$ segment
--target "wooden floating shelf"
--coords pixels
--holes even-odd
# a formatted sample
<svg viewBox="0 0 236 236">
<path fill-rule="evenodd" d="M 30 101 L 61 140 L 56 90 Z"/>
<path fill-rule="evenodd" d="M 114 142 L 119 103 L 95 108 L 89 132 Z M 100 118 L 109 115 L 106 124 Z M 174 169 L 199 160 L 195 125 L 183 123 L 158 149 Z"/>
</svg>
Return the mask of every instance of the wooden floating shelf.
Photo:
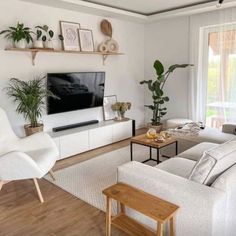
<svg viewBox="0 0 236 236">
<path fill-rule="evenodd" d="M 103 65 L 105 65 L 105 62 L 108 56 L 115 56 L 124 55 L 124 53 L 110 53 L 112 52 L 105 53 L 97 51 L 92 52 L 78 51 L 67 51 L 63 50 L 45 49 L 33 49 L 35 48 L 29 49 L 11 48 L 7 48 L 6 51 L 19 52 L 27 52 L 31 53 L 32 59 L 32 64 L 35 65 L 35 60 L 38 53 L 60 53 L 73 54 L 90 55 L 101 55 L 103 60 Z"/>
</svg>

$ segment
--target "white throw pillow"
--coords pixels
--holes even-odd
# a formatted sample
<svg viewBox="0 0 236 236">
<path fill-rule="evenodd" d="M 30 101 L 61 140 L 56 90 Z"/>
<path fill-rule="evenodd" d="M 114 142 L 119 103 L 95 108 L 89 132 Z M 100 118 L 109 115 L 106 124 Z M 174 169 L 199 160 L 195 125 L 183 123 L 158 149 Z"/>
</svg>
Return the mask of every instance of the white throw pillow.
<svg viewBox="0 0 236 236">
<path fill-rule="evenodd" d="M 196 182 L 210 186 L 222 173 L 231 167 L 235 164 L 236 164 L 236 139 L 234 139 L 227 142 L 217 146 L 205 152 L 198 162 L 197 162 L 190 175 L 189 179 Z"/>
</svg>

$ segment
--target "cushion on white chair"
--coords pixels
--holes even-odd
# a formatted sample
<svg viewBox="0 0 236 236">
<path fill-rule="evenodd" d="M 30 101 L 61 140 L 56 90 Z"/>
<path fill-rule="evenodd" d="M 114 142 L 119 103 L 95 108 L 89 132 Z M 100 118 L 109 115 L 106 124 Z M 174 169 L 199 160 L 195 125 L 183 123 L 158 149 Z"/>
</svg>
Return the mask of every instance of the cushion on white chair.
<svg viewBox="0 0 236 236">
<path fill-rule="evenodd" d="M 190 174 L 196 163 L 195 161 L 189 160 L 185 158 L 184 158 L 174 157 L 176 158 L 171 158 L 168 160 L 163 162 L 156 166 L 156 168 L 163 170 L 170 173 L 184 178 L 188 178 Z"/>
<path fill-rule="evenodd" d="M 178 157 L 185 158 L 195 161 L 197 161 L 201 158 L 204 153 L 204 152 L 217 146 L 219 145 L 217 144 L 206 142 L 202 142 L 204 143 L 201 143 L 179 154 L 178 153 Z"/>
<path fill-rule="evenodd" d="M 168 119 L 166 122 L 166 127 L 167 129 L 171 128 L 175 128 L 181 125 L 183 125 L 187 123 L 191 123 L 193 121 L 189 119 L 177 118 L 179 119 Z"/>
<path fill-rule="evenodd" d="M 189 179 L 199 183 L 204 184 L 209 186 L 225 171 L 231 167 L 236 163 L 236 139 L 235 139 L 222 144 L 217 146 L 205 152 L 198 162 L 196 164 L 190 175 Z"/>
</svg>

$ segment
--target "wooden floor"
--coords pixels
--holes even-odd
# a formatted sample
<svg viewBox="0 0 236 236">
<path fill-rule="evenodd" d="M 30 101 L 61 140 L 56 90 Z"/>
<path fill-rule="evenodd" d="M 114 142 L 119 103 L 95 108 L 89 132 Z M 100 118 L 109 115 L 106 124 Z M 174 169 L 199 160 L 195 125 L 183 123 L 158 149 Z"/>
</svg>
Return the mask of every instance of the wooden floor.
<svg viewBox="0 0 236 236">
<path fill-rule="evenodd" d="M 59 188 L 43 179 L 38 181 L 39 183 L 44 197 L 45 203 L 41 205 L 38 200 L 36 191 L 32 180 L 16 181 L 5 184 L 0 192 L 0 236 L 101 236 L 105 235 L 105 214 L 101 211 L 88 204 Z M 54 169 L 54 171 L 92 158 L 98 155 L 115 150 L 128 145 L 130 140 L 126 140 L 121 142 L 75 156 L 57 163 Z M 116 229 L 112 229 L 112 236 L 125 236 L 125 234 Z M 138 133 L 143 133 L 145 130 L 139 130 Z"/>
</svg>

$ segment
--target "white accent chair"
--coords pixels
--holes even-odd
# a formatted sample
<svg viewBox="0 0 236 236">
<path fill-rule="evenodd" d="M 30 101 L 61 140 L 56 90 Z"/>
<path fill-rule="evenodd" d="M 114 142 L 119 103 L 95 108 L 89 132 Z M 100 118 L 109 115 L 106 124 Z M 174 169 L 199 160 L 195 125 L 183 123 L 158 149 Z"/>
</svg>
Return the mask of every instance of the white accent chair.
<svg viewBox="0 0 236 236">
<path fill-rule="evenodd" d="M 1 107 L 0 110 L 0 191 L 5 181 L 10 181 L 28 179 L 33 179 L 39 198 L 40 202 L 43 203 L 44 201 L 38 183 L 37 179 L 39 179 L 46 175 L 49 172 L 53 179 L 55 179 L 53 175 L 52 169 L 59 155 L 58 150 L 54 142 L 49 135 L 43 132 L 32 135 L 24 138 L 20 138 L 16 136 L 12 129 L 5 112 Z"/>
</svg>

